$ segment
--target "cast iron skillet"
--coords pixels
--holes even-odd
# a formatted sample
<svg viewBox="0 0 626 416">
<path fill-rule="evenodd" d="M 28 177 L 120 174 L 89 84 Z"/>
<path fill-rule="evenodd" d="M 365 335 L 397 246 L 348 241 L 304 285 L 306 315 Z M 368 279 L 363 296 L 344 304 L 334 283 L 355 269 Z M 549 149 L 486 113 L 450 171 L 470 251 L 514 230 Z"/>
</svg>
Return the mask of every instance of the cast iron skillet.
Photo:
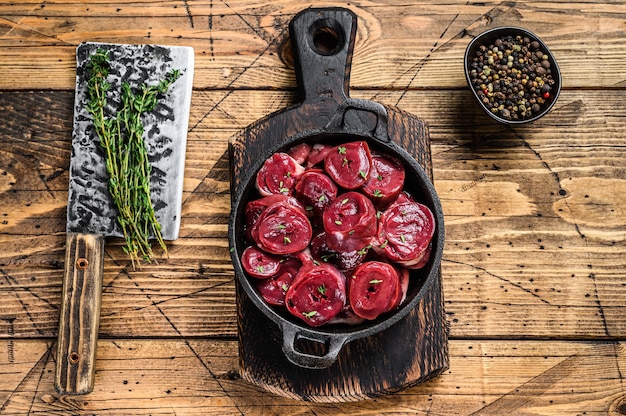
<svg viewBox="0 0 626 416">
<path fill-rule="evenodd" d="M 297 81 L 302 102 L 296 106 L 298 111 L 289 108 L 270 115 L 247 128 L 244 135 L 243 144 L 235 145 L 231 141 L 231 171 L 232 209 L 229 221 L 229 241 L 236 277 L 246 294 L 259 310 L 279 326 L 282 334 L 282 350 L 290 362 L 302 367 L 315 369 L 327 368 L 334 363 L 341 349 L 347 342 L 383 331 L 403 318 L 417 305 L 438 276 L 444 243 L 444 228 L 442 208 L 435 190 L 428 176 L 419 164 L 389 136 L 386 109 L 380 103 L 350 98 L 348 94 L 350 68 L 356 30 L 356 16 L 348 9 L 332 8 L 328 9 L 306 9 L 294 17 L 290 24 L 290 37 L 292 44 Z M 390 154 L 402 160 L 406 170 L 405 188 L 420 202 L 426 204 L 432 210 L 436 220 L 436 228 L 430 260 L 423 269 L 411 271 L 411 282 L 406 301 L 399 309 L 375 320 L 354 326 L 340 325 L 311 328 L 298 319 L 265 303 L 245 274 L 239 257 L 246 247 L 244 228 L 245 219 L 244 210 L 247 202 L 258 197 L 255 187 L 255 176 L 264 161 L 275 152 L 284 151 L 298 143 L 343 143 L 351 140 L 366 140 L 371 148 Z M 311 341 L 326 346 L 320 355 L 303 351 L 296 346 L 299 340 Z M 263 138 L 262 154 L 246 154 L 246 140 L 255 140 L 258 136 Z M 313 128 L 320 119 L 325 120 L 321 128 Z M 275 131 L 262 131 L 272 125 Z M 270 123 L 275 119 L 281 123 Z"/>
</svg>

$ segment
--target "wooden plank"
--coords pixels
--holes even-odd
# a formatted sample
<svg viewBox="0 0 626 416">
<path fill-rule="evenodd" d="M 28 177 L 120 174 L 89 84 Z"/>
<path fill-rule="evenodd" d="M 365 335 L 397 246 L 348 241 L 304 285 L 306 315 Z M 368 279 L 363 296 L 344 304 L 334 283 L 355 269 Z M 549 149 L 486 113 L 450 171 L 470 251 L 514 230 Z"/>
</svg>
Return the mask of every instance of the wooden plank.
<svg viewBox="0 0 626 416">
<path fill-rule="evenodd" d="M 351 95 L 400 107 L 430 122 L 435 184 L 446 215 L 446 245 L 442 270 L 446 308 L 453 337 L 513 337 L 620 338 L 626 335 L 626 319 L 621 312 L 626 291 L 622 281 L 626 271 L 626 259 L 623 254 L 626 231 L 623 197 L 626 187 L 626 155 L 623 116 L 626 112 L 626 91 L 565 90 L 551 113 L 534 124 L 510 129 L 492 122 L 474 106 L 469 91 L 356 91 Z M 170 260 L 133 273 L 118 241 L 107 242 L 100 336 L 111 337 L 153 336 L 236 336 L 235 291 L 227 241 L 227 219 L 230 209 L 227 139 L 253 121 L 294 101 L 294 93 L 277 91 L 194 91 L 187 156 L 181 239 L 171 245 Z M 0 202 L 0 336 L 55 337 L 60 301 L 72 112 L 72 91 L 36 92 L 0 92 Z"/>
<path fill-rule="evenodd" d="M 258 0 L 225 2 L 204 1 L 191 3 L 146 1 L 123 4 L 108 1 L 86 4 L 74 0 L 66 2 L 34 2 L 4 3 L 0 12 L 0 89 L 72 89 L 74 85 L 75 48 L 82 40 L 116 43 L 150 43 L 193 46 L 196 53 L 195 88 L 293 88 L 295 84 L 291 57 L 286 42 L 288 21 L 306 5 L 283 0 L 266 3 Z M 357 88 L 389 88 L 402 90 L 428 88 L 466 88 L 462 71 L 462 60 L 465 48 L 473 35 L 489 27 L 512 25 L 521 25 L 539 35 L 555 54 L 563 72 L 564 87 L 624 87 L 624 35 L 623 22 L 626 17 L 626 4 L 588 2 L 573 8 L 567 2 L 513 2 L 489 1 L 469 3 L 463 0 L 431 2 L 408 2 L 399 7 L 384 1 L 345 3 L 360 17 L 351 84 Z M 315 3 L 319 7 L 336 3 Z M 572 33 L 576 33 L 576 42 L 572 41 Z"/>
<path fill-rule="evenodd" d="M 626 364 L 626 351 L 622 342 L 473 341 L 459 340 L 450 342 L 451 362 L 450 370 L 429 382 L 398 394 L 352 403 L 309 403 L 283 398 L 256 387 L 239 378 L 236 341 L 184 338 L 172 340 L 155 339 L 135 340 L 110 339 L 99 341 L 94 393 L 84 396 L 61 396 L 55 393 L 53 386 L 54 346 L 51 340 L 0 339 L 0 410 L 3 415 L 21 415 L 31 413 L 60 414 L 202 414 L 206 415 L 329 414 L 395 415 L 400 414 L 474 415 L 526 414 L 593 415 L 624 415 L 623 369 Z"/>
</svg>

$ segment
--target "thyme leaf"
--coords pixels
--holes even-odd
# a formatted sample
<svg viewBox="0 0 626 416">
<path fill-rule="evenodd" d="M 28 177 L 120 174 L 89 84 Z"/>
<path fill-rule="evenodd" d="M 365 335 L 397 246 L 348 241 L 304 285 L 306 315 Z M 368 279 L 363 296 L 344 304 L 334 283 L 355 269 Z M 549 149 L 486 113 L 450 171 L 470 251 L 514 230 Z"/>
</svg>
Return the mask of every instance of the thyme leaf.
<svg viewBox="0 0 626 416">
<path fill-rule="evenodd" d="M 306 312 L 302 312 L 303 316 L 309 319 L 310 319 L 316 315 L 317 315 L 317 311 L 313 310 L 314 311 Z"/>
</svg>

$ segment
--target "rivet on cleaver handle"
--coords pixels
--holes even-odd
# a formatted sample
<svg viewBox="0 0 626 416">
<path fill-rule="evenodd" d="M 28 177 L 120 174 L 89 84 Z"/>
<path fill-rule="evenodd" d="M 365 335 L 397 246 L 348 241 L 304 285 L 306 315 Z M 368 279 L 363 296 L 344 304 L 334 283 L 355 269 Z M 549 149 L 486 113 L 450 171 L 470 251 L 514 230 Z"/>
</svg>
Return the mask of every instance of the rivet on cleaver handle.
<svg viewBox="0 0 626 416">
<path fill-rule="evenodd" d="M 91 392 L 94 386 L 95 358 L 97 346 L 103 275 L 103 260 L 105 236 L 96 234 L 67 233 L 67 236 L 59 331 L 57 346 L 55 385 L 57 392 L 61 394 L 85 394 Z"/>
</svg>

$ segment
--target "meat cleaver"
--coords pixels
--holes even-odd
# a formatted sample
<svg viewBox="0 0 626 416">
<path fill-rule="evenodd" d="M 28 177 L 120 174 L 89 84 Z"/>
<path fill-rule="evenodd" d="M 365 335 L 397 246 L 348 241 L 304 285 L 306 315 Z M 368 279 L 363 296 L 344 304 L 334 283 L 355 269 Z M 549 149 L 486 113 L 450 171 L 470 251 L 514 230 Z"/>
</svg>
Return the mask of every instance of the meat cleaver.
<svg viewBox="0 0 626 416">
<path fill-rule="evenodd" d="M 162 227 L 163 240 L 177 240 L 180 224 L 185 154 L 194 67 L 194 50 L 190 47 L 176 47 L 152 45 L 131 45 L 92 43 L 81 43 L 76 50 L 77 64 L 72 144 L 67 215 L 67 237 L 56 361 L 55 388 L 60 394 L 85 394 L 91 392 L 94 386 L 95 357 L 98 335 L 104 262 L 105 237 L 123 237 L 116 219 L 117 210 L 109 195 L 104 155 L 87 109 L 87 65 L 92 54 L 99 49 L 109 50 L 110 72 L 107 80 L 110 84 L 108 112 L 112 113 L 120 99 L 121 83 L 127 82 L 132 89 L 143 83 L 155 86 L 171 69 L 178 69 L 182 75 L 159 100 L 156 109 L 142 119 L 145 129 L 144 136 L 152 169 L 151 178 L 151 196 L 157 218 Z"/>
</svg>

